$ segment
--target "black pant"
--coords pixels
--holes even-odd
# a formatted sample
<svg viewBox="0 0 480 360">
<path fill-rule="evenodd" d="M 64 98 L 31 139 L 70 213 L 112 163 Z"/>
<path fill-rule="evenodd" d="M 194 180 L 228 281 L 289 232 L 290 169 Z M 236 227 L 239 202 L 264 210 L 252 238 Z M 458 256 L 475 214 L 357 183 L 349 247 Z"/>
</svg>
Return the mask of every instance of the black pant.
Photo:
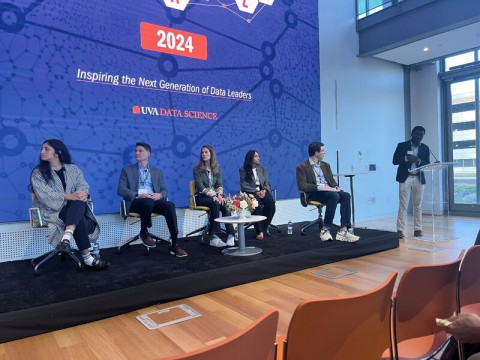
<svg viewBox="0 0 480 360">
<path fill-rule="evenodd" d="M 317 191 L 308 193 L 308 200 L 318 201 L 325 205 L 326 209 L 324 219 L 324 226 L 328 227 L 332 226 L 336 210 L 337 204 L 340 204 L 341 226 L 351 228 L 351 209 L 350 200 L 351 196 L 348 192 L 340 191 Z"/>
<path fill-rule="evenodd" d="M 221 233 L 220 223 L 213 221 L 219 217 L 220 211 L 224 217 L 230 215 L 225 205 L 221 205 L 213 200 L 213 199 L 204 194 L 196 194 L 195 197 L 196 204 L 199 206 L 205 206 L 210 209 L 209 218 L 210 225 L 209 228 L 209 234 L 217 234 Z M 227 234 L 234 234 L 234 229 L 232 224 L 225 224 Z"/>
<path fill-rule="evenodd" d="M 78 249 L 82 251 L 90 248 L 90 242 L 88 235 L 93 232 L 95 228 L 95 224 L 93 220 L 87 217 L 87 206 L 86 202 L 75 200 L 73 201 L 68 201 L 59 213 L 59 218 L 64 222 L 66 226 L 72 225 L 76 225 L 73 236 Z"/>
<path fill-rule="evenodd" d="M 256 193 L 250 193 L 258 200 L 259 206 L 254 210 L 253 214 L 258 215 L 262 215 L 267 217 L 267 219 L 263 221 L 254 223 L 255 232 L 258 234 L 261 232 L 266 232 L 272 220 L 276 210 L 275 202 L 270 192 L 267 190 L 263 199 L 259 197 Z"/>
<path fill-rule="evenodd" d="M 137 198 L 133 200 L 130 209 L 131 212 L 135 212 L 140 214 L 141 226 L 141 232 L 144 233 L 148 232 L 148 228 L 152 227 L 151 214 L 156 213 L 164 216 L 169 230 L 173 246 L 177 243 L 178 234 L 177 217 L 176 215 L 175 204 L 165 199 L 155 200 L 148 198 Z"/>
</svg>

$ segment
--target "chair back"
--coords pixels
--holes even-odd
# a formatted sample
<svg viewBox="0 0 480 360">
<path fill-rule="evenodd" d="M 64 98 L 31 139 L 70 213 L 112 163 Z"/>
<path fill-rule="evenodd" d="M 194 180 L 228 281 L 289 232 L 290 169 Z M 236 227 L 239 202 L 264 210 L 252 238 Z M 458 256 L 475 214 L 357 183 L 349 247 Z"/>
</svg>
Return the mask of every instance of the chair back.
<svg viewBox="0 0 480 360">
<path fill-rule="evenodd" d="M 404 273 L 399 283 L 394 301 L 393 326 L 393 335 L 395 354 L 402 356 L 402 351 L 398 352 L 397 345 L 403 341 L 437 334 L 435 341 L 442 342 L 446 336 L 442 328 L 436 325 L 436 318 L 448 318 L 453 315 L 456 310 L 456 298 L 457 276 L 461 260 L 464 253 L 464 249 L 458 258 L 451 262 L 442 264 L 411 266 Z M 436 346 L 430 339 L 428 347 L 426 342 L 419 344 L 415 344 L 416 351 L 426 351 L 425 357 L 435 350 Z M 403 347 L 403 351 L 411 351 L 413 346 Z"/>
<path fill-rule="evenodd" d="M 480 245 L 480 229 L 477 234 L 476 241 L 475 241 L 474 245 Z"/>
<path fill-rule="evenodd" d="M 384 283 L 370 291 L 356 295 L 336 298 L 307 300 L 298 305 L 292 317 L 287 334 L 285 354 L 285 359 L 290 360 L 333 359 L 380 359 L 384 351 L 391 347 L 390 336 L 390 320 L 391 298 L 397 274 L 396 272 L 392 272 Z"/>
<path fill-rule="evenodd" d="M 458 312 L 463 306 L 474 304 L 480 304 L 480 245 L 472 246 L 466 253 L 460 267 L 458 287 Z"/>
<path fill-rule="evenodd" d="M 279 311 L 271 310 L 256 320 L 245 329 L 230 337 L 224 340 L 205 348 L 188 353 L 163 359 L 164 360 L 254 360 L 274 360 L 275 354 L 275 339 L 278 321 Z"/>
</svg>

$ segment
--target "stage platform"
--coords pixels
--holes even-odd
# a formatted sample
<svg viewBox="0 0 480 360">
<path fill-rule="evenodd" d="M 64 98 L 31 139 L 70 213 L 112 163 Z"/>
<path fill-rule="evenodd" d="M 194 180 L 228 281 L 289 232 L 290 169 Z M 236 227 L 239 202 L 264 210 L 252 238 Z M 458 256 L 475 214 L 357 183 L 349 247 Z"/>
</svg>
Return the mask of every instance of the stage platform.
<svg viewBox="0 0 480 360">
<path fill-rule="evenodd" d="M 263 249 L 262 254 L 246 257 L 234 257 L 221 255 L 221 249 L 200 245 L 198 237 L 179 240 L 179 245 L 187 251 L 190 256 L 183 258 L 176 258 L 168 254 L 168 244 L 163 244 L 150 251 L 150 256 L 145 256 L 145 246 L 136 244 L 119 255 L 115 254 L 116 249 L 101 249 L 101 257 L 113 263 L 109 270 L 101 272 L 86 271 L 80 272 L 76 270 L 72 261 L 61 262 L 60 258 L 51 260 L 42 270 L 42 276 L 35 277 L 29 260 L 0 263 L 0 326 L 3 330 L 0 334 L 0 343 L 73 326 L 117 315 L 145 307 L 268 278 L 308 268 L 388 250 L 399 246 L 398 233 L 365 229 L 356 229 L 356 234 L 361 236 L 361 240 L 355 243 L 332 241 L 319 241 L 318 229 L 307 230 L 307 236 L 300 236 L 300 224 L 294 224 L 294 235 L 286 235 L 286 226 L 281 226 L 282 233 L 276 233 L 262 241 L 255 240 L 253 230 L 246 231 L 247 245 L 254 245 Z"/>
</svg>

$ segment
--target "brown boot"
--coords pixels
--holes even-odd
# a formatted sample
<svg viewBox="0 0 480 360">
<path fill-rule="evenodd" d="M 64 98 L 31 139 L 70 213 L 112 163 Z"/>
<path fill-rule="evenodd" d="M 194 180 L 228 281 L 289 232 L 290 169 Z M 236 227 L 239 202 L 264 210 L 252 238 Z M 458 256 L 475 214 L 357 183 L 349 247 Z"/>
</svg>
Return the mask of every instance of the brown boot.
<svg viewBox="0 0 480 360">
<path fill-rule="evenodd" d="M 155 241 L 151 238 L 149 233 L 148 232 L 146 233 L 141 233 L 139 234 L 140 238 L 145 246 L 149 248 L 153 248 L 157 246 L 156 245 Z"/>
</svg>

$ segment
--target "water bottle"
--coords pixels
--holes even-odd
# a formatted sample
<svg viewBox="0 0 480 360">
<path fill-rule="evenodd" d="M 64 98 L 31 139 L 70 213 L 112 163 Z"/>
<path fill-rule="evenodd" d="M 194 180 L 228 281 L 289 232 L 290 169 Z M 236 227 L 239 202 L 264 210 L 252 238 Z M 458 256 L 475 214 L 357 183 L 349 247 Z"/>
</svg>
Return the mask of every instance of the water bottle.
<svg viewBox="0 0 480 360">
<path fill-rule="evenodd" d="M 287 233 L 288 235 L 292 235 L 293 233 L 293 225 L 291 221 L 289 221 L 287 227 Z"/>
<path fill-rule="evenodd" d="M 97 242 L 92 244 L 92 254 L 95 258 L 99 258 L 100 256 L 99 244 Z"/>
</svg>

